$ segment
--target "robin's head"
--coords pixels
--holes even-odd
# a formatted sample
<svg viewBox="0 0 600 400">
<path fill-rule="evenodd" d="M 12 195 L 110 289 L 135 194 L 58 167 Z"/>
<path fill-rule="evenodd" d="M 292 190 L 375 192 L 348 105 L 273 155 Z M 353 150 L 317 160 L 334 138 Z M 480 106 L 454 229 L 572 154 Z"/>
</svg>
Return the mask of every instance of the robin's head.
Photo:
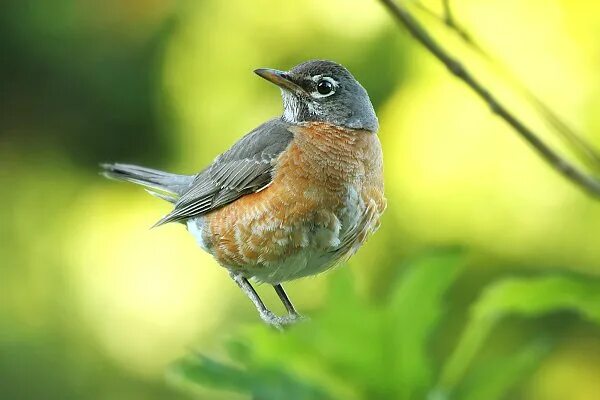
<svg viewBox="0 0 600 400">
<path fill-rule="evenodd" d="M 256 69 L 255 73 L 267 80 L 281 87 L 284 108 L 283 119 L 291 123 L 297 123 L 313 121 L 330 123 L 335 125 L 353 129 L 362 129 L 374 132 L 378 131 L 378 121 L 367 92 L 345 67 L 330 61 L 315 60 L 302 63 L 287 71 L 282 71 L 271 69 Z"/>
</svg>

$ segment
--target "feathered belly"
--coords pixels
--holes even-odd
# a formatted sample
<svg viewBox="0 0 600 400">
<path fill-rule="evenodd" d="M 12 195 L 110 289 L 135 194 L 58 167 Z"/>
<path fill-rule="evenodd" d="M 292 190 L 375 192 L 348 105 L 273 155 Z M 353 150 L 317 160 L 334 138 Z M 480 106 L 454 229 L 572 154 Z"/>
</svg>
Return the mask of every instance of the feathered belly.
<svg viewBox="0 0 600 400">
<path fill-rule="evenodd" d="M 345 195 L 338 196 L 344 200 L 328 207 L 322 202 L 310 204 L 310 197 L 293 203 L 287 202 L 280 196 L 269 196 L 272 201 L 256 201 L 252 207 L 245 207 L 241 204 L 221 210 L 221 215 L 212 215 L 188 221 L 188 229 L 196 238 L 200 246 L 213 255 L 221 265 L 229 269 L 264 282 L 277 283 L 320 273 L 332 267 L 339 261 L 353 254 L 378 226 L 379 214 L 378 209 L 373 199 L 364 200 L 356 188 L 350 188 Z"/>
<path fill-rule="evenodd" d="M 290 147 L 279 157 L 273 182 L 262 191 L 246 195 L 233 202 L 202 217 L 188 222 L 189 229 L 196 237 L 200 245 L 215 257 L 220 264 L 229 269 L 268 283 L 277 283 L 322 272 L 344 258 L 353 254 L 379 225 L 379 218 L 384 209 L 381 150 L 378 138 L 374 134 L 340 131 L 330 128 L 298 130 Z M 337 134 L 334 148 L 331 140 Z"/>
</svg>

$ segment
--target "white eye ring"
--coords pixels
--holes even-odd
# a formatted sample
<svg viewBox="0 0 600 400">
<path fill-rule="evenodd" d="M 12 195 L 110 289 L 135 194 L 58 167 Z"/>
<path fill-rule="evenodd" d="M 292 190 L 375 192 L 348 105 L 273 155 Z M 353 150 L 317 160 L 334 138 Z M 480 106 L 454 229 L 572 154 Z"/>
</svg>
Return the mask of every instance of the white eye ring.
<svg viewBox="0 0 600 400">
<path fill-rule="evenodd" d="M 313 98 L 322 98 L 327 97 L 333 95 L 336 91 L 339 85 L 337 81 L 330 77 L 326 76 L 318 75 L 312 76 L 312 80 L 317 83 L 317 85 L 323 81 L 329 82 L 331 85 L 331 91 L 328 92 L 323 94 L 316 90 L 310 93 Z"/>
</svg>

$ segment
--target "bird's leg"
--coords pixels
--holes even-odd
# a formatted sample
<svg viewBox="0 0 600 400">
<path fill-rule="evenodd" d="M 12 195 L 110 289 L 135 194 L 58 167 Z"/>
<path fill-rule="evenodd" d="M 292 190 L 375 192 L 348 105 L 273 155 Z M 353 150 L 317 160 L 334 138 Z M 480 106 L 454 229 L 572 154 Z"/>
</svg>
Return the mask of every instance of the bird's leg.
<svg viewBox="0 0 600 400">
<path fill-rule="evenodd" d="M 231 277 L 253 303 L 257 310 L 262 320 L 266 323 L 282 331 L 283 326 L 290 323 L 286 318 L 279 317 L 277 316 L 267 308 L 248 280 L 240 274 L 232 272 L 229 273 Z"/>
<path fill-rule="evenodd" d="M 288 314 L 293 315 L 298 315 L 298 314 L 286 293 L 281 284 L 276 284 L 278 285 L 273 285 L 273 287 L 288 312 Z"/>
<path fill-rule="evenodd" d="M 280 283 L 276 285 L 272 285 L 286 309 L 288 313 L 287 320 L 291 323 L 305 318 L 299 314 L 294 307 L 292 303 Z"/>
<path fill-rule="evenodd" d="M 261 299 L 248 280 L 240 274 L 230 272 L 231 277 L 247 296 L 254 305 L 259 313 L 260 317 L 267 323 L 271 325 L 279 325 L 275 323 L 277 318 L 265 305 Z"/>
</svg>

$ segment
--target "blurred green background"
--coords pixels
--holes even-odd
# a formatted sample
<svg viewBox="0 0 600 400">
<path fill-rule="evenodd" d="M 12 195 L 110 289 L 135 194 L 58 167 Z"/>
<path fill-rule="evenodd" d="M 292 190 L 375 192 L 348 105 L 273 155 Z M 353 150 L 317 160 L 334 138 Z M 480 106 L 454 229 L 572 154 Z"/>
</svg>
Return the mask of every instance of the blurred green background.
<svg viewBox="0 0 600 400">
<path fill-rule="evenodd" d="M 0 399 L 185 399 L 246 398 L 204 388 L 206 373 L 191 392 L 180 389 L 187 373 L 166 373 L 174 361 L 194 351 L 225 358 L 222 348 L 230 339 L 254 350 L 254 363 L 289 367 L 291 376 L 312 382 L 337 398 L 430 398 L 447 398 L 425 386 L 456 381 L 461 367 L 443 365 L 463 338 L 462 333 L 484 308 L 479 301 L 491 284 L 524 278 L 524 287 L 500 287 L 500 309 L 536 308 L 539 300 L 561 303 L 515 313 L 488 329 L 474 362 L 514 353 L 527 362 L 500 398 L 593 400 L 600 398 L 600 344 L 598 281 L 600 277 L 600 204 L 555 174 L 514 133 L 398 27 L 375 0 L 229 1 L 120 0 L 94 1 L 62 0 L 3 0 L 0 7 Z M 148 230 L 170 207 L 136 187 L 104 180 L 96 173 L 99 161 L 121 161 L 188 173 L 199 170 L 246 132 L 281 111 L 279 91 L 251 73 L 257 67 L 288 68 L 310 58 L 333 59 L 347 66 L 367 89 L 379 114 L 385 161 L 388 207 L 379 232 L 341 269 L 286 285 L 298 309 L 313 317 L 314 332 L 323 332 L 304 355 L 302 337 L 313 329 L 309 323 L 285 339 L 262 330 L 254 309 L 221 268 L 198 248 L 180 225 Z M 600 3 L 583 0 L 456 0 L 454 13 L 479 42 L 579 131 L 594 133 L 587 138 L 600 147 Z M 432 18 L 413 10 L 452 51 L 459 55 L 530 124 L 553 141 L 544 124 L 495 69 L 478 58 Z M 388 338 L 400 338 L 398 360 L 404 360 L 401 349 L 419 345 L 427 350 L 428 367 L 411 392 L 392 389 L 395 376 L 377 375 L 382 361 L 363 343 L 380 343 L 385 354 Z M 338 342 L 346 347 L 322 357 L 334 361 L 319 377 L 311 376 L 308 359 Z M 449 254 L 432 267 L 418 256 L 448 245 L 467 249 L 459 262 Z M 398 315 L 406 316 L 377 338 L 369 329 Z M 278 304 L 273 292 L 264 286 L 258 289 L 269 304 Z M 474 394 L 463 388 L 453 398 L 497 398 Z M 403 371 L 420 371 L 407 357 Z M 439 1 L 424 1 L 433 10 L 440 11 Z M 533 350 L 518 352 L 524 342 L 533 343 Z M 313 393 L 294 398 L 322 398 Z M 542 279 L 536 287 L 526 279 Z M 500 371 L 508 364 L 490 364 Z M 261 332 L 243 333 L 249 327 Z"/>
</svg>

